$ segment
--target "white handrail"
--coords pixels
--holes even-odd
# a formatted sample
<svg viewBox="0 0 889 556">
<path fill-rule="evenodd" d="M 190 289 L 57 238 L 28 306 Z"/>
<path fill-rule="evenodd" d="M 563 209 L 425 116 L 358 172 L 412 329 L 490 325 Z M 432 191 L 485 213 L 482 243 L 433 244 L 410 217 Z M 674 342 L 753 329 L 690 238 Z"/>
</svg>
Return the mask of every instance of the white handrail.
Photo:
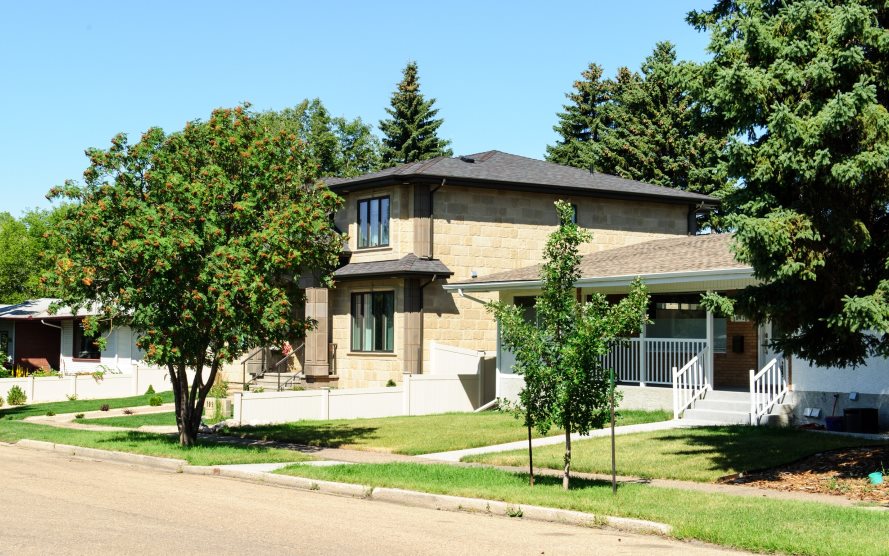
<svg viewBox="0 0 889 556">
<path fill-rule="evenodd" d="M 750 413 L 751 425 L 757 426 L 761 417 L 769 413 L 773 407 L 789 390 L 782 365 L 778 358 L 774 358 L 757 373 L 751 368 L 750 373 L 750 389 L 751 409 Z"/>
<path fill-rule="evenodd" d="M 689 360 L 679 371 L 675 365 L 672 369 L 673 385 L 673 407 L 674 419 L 679 419 L 680 415 L 707 392 L 712 389 L 705 366 L 707 359 L 707 349 L 706 347 Z"/>
<path fill-rule="evenodd" d="M 706 339 L 672 338 L 647 338 L 629 338 L 614 346 L 602 359 L 605 368 L 614 368 L 618 381 L 625 382 L 636 382 L 643 384 L 670 385 L 672 381 L 672 367 L 682 367 L 694 356 L 708 347 Z"/>
</svg>

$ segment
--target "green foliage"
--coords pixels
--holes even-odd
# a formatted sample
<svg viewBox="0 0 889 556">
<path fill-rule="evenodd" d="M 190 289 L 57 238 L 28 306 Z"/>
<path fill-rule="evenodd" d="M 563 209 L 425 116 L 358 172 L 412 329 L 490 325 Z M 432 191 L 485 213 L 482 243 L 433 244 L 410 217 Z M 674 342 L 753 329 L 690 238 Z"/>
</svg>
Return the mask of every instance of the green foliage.
<svg viewBox="0 0 889 556">
<path fill-rule="evenodd" d="M 389 379 L 386 384 L 385 386 L 388 387 L 393 387 L 397 386 L 397 385 L 394 380 L 390 379 Z"/>
<path fill-rule="evenodd" d="M 55 416 L 56 414 L 55 412 L 51 411 L 47 411 L 45 414 L 45 416 Z"/>
<path fill-rule="evenodd" d="M 160 395 L 155 395 L 150 397 L 148 401 L 149 405 L 155 407 L 163 405 L 163 399 Z"/>
<path fill-rule="evenodd" d="M 40 297 L 54 297 L 55 289 L 41 280 L 42 274 L 51 268 L 58 252 L 58 243 L 49 232 L 62 217 L 67 208 L 63 206 L 53 210 L 44 210 L 36 209 L 26 212 L 21 218 L 17 219 L 7 213 L 0 213 L 0 303 L 13 304 Z"/>
<path fill-rule="evenodd" d="M 720 197 L 727 193 L 731 186 L 726 173 L 724 157 L 727 136 L 710 122 L 711 118 L 692 94 L 700 77 L 701 67 L 691 62 L 677 62 L 674 45 L 662 41 L 643 62 L 640 74 L 621 67 L 614 79 L 603 79 L 602 67 L 592 63 L 567 95 L 569 101 L 554 128 L 561 138 L 555 144 L 547 147 L 547 159 L 554 162 L 597 171 L 654 184 Z M 718 219 L 707 221 L 711 225 L 718 225 Z"/>
<path fill-rule="evenodd" d="M 110 410 L 110 408 L 109 404 L 102 404 L 100 407 L 100 411 L 106 412 Z"/>
<path fill-rule="evenodd" d="M 723 0 L 710 10 L 690 13 L 688 20 L 698 28 L 710 31 L 713 60 L 704 68 L 701 90 L 711 114 L 718 115 L 733 139 L 729 149 L 729 171 L 744 184 L 727 200 L 734 213 L 728 224 L 736 230 L 735 249 L 738 259 L 750 264 L 761 284 L 744 289 L 736 300 L 741 312 L 760 322 L 768 318 L 786 335 L 776 342 L 778 348 L 820 365 L 857 365 L 870 355 L 889 355 L 889 224 L 889 45 L 887 25 L 889 6 L 873 0 L 815 0 L 781 3 Z"/>
<path fill-rule="evenodd" d="M 153 385 L 149 385 L 145 393 L 145 395 L 152 395 L 156 393 L 154 387 L 153 389 Z"/>
<path fill-rule="evenodd" d="M 224 380 L 218 379 L 215 383 L 210 389 L 208 395 L 209 397 L 218 399 L 222 398 L 226 398 L 228 394 L 229 383 Z"/>
<path fill-rule="evenodd" d="M 14 385 L 8 390 L 6 400 L 10 406 L 18 406 L 26 404 L 27 400 L 27 396 L 23 390 L 17 385 Z"/>
<path fill-rule="evenodd" d="M 49 197 L 68 199 L 72 204 L 69 216 L 60 222 L 56 232 L 66 254 L 59 259 L 51 278 L 62 290 L 62 303 L 77 310 L 97 301 L 103 314 L 85 319 L 85 329 L 92 333 L 103 323 L 126 322 L 136 330 L 147 361 L 167 368 L 173 385 L 182 444 L 194 444 L 204 401 L 221 365 L 256 345 L 276 345 L 301 338 L 312 324 L 301 319 L 305 297 L 295 278 L 313 272 L 321 283 L 330 284 L 329 274 L 336 265 L 343 239 L 329 217 L 341 206 L 341 199 L 323 186 L 310 183 L 306 170 L 312 161 L 304 146 L 284 131 L 273 132 L 245 107 L 215 110 L 208 121 L 190 121 L 182 131 L 167 135 L 156 127 L 146 132 L 138 143 L 130 144 L 124 134 L 115 137 L 109 150 L 91 149 L 83 186 L 70 181 L 52 190 Z M 186 370 L 195 371 L 194 382 L 189 386 Z"/>
<path fill-rule="evenodd" d="M 78 413 L 74 415 L 75 419 L 83 419 L 84 417 L 84 413 Z"/>
<path fill-rule="evenodd" d="M 66 394 L 66 397 L 68 401 L 76 401 L 78 398 L 79 397 L 75 394 Z"/>
<path fill-rule="evenodd" d="M 614 305 L 610 305 L 603 294 L 594 294 L 589 302 L 579 303 L 576 299 L 575 283 L 580 277 L 578 266 L 581 258 L 578 249 L 579 245 L 591 239 L 591 235 L 571 222 L 573 213 L 570 204 L 558 200 L 556 207 L 561 225 L 547 240 L 541 272 L 542 292 L 536 303 L 536 322 L 527 322 L 520 308 L 500 302 L 488 303 L 488 309 L 499 320 L 502 345 L 513 352 L 516 360 L 513 371 L 524 376 L 525 385 L 519 395 L 526 426 L 535 426 L 542 435 L 554 426 L 566 431 L 565 484 L 567 488 L 570 469 L 570 433 L 586 433 L 603 425 L 609 417 L 610 376 L 601 359 L 621 339 L 638 332 L 645 320 L 649 296 L 640 279 L 636 279 L 631 286 L 629 295 Z"/>
<path fill-rule="evenodd" d="M 382 157 L 383 165 L 387 166 L 452 155 L 452 150 L 448 147 L 450 141 L 439 138 L 437 132 L 444 120 L 436 117 L 438 110 L 433 108 L 436 99 L 426 100 L 420 89 L 417 63 L 409 62 L 403 71 L 403 78 L 391 98 L 391 107 L 385 108 L 390 117 L 379 122 L 380 129 L 384 135 L 383 140 Z"/>
<path fill-rule="evenodd" d="M 273 111 L 261 113 L 259 117 L 260 121 L 274 132 L 284 131 L 305 145 L 306 153 L 312 162 L 307 175 L 314 179 L 325 177 L 352 177 L 372 172 L 379 169 L 381 161 L 380 141 L 372 132 L 370 125 L 366 124 L 359 118 L 348 120 L 342 117 L 332 117 L 321 101 L 317 98 L 310 101 L 307 98 L 294 107 L 277 112 Z"/>
</svg>

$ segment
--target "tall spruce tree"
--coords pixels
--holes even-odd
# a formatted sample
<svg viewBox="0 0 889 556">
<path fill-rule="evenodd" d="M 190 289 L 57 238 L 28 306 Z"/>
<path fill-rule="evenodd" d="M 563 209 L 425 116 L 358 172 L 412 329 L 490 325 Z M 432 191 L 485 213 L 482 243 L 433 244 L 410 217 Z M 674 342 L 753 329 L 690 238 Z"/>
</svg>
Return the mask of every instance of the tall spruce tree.
<svg viewBox="0 0 889 556">
<path fill-rule="evenodd" d="M 640 74 L 621 67 L 614 79 L 602 79 L 599 67 L 592 64 L 567 96 L 572 101 L 559 116 L 560 121 L 554 128 L 561 137 L 556 145 L 548 147 L 547 160 L 664 186 L 722 197 L 732 188 L 724 165 L 726 135 L 709 121 L 709 116 L 691 93 L 699 77 L 700 66 L 689 62 L 678 62 L 673 44 L 661 41 L 643 63 Z"/>
<path fill-rule="evenodd" d="M 742 312 L 759 321 L 769 319 L 787 334 L 776 346 L 819 365 L 855 365 L 871 354 L 889 355 L 889 113 L 889 6 L 881 0 L 814 0 L 791 2 L 721 0 L 711 10 L 691 13 L 688 20 L 699 29 L 710 31 L 713 60 L 705 69 L 703 86 L 711 113 L 721 115 L 734 138 L 729 149 L 730 173 L 744 184 L 728 199 L 736 214 L 729 222 L 736 230 L 736 255 L 751 264 L 761 284 L 743 289 L 738 299 Z"/>
<path fill-rule="evenodd" d="M 384 167 L 442 156 L 452 156 L 452 151 L 448 146 L 451 141 L 438 138 L 437 131 L 444 120 L 435 118 L 439 111 L 433 107 L 435 99 L 426 100 L 421 92 L 416 62 L 409 62 L 403 71 L 403 77 L 391 99 L 391 107 L 385 109 L 391 118 L 381 120 L 379 125 L 383 135 L 382 159 Z"/>
</svg>

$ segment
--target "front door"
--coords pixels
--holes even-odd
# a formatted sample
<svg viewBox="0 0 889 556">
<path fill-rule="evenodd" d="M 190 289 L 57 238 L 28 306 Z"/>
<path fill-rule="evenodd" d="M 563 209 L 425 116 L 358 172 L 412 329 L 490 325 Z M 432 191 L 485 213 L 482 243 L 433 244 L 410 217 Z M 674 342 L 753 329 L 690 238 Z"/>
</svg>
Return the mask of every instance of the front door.
<svg viewBox="0 0 889 556">
<path fill-rule="evenodd" d="M 774 328 L 771 322 L 767 321 L 759 326 L 759 345 L 758 370 L 762 369 L 769 362 L 774 358 L 782 359 L 783 355 L 777 351 L 772 345 L 772 340 L 774 336 Z"/>
</svg>

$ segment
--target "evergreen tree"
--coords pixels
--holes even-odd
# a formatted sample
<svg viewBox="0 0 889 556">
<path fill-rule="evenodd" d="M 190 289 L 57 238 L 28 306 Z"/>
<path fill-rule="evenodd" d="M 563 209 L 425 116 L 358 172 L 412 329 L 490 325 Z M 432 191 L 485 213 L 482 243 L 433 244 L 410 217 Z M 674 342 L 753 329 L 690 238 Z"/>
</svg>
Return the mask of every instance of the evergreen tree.
<svg viewBox="0 0 889 556">
<path fill-rule="evenodd" d="M 820 365 L 855 365 L 871 354 L 889 355 L 889 94 L 889 6 L 881 0 L 812 0 L 796 2 L 721 0 L 711 10 L 691 13 L 688 20 L 699 29 L 710 30 L 713 59 L 705 70 L 703 86 L 711 113 L 720 115 L 734 138 L 729 147 L 729 171 L 744 184 L 728 199 L 735 212 L 729 224 L 736 228 L 736 255 L 751 265 L 761 284 L 744 289 L 737 300 L 743 313 L 759 321 L 769 319 L 788 335 L 776 342 L 777 347 Z"/>
<path fill-rule="evenodd" d="M 599 66 L 592 65 L 583 75 L 584 79 L 575 83 L 575 92 L 567 95 L 573 103 L 566 106 L 555 129 L 562 136 L 555 146 L 548 147 L 547 160 L 655 184 L 720 197 L 724 196 L 731 188 L 724 165 L 726 137 L 708 121 L 708 116 L 691 92 L 699 75 L 700 67 L 690 62 L 677 62 L 675 48 L 668 41 L 657 44 L 652 54 L 646 58 L 641 67 L 641 74 L 620 67 L 615 78 L 602 80 Z"/>
<path fill-rule="evenodd" d="M 403 71 L 403 77 L 391 99 L 391 107 L 385 109 L 391 118 L 380 121 L 380 128 L 383 134 L 382 160 L 385 167 L 399 164 L 434 158 L 440 156 L 452 156 L 452 150 L 448 147 L 450 141 L 439 138 L 436 132 L 444 120 L 436 117 L 438 110 L 433 108 L 436 99 L 426 100 L 420 90 L 417 63 L 409 62 Z"/>
</svg>

